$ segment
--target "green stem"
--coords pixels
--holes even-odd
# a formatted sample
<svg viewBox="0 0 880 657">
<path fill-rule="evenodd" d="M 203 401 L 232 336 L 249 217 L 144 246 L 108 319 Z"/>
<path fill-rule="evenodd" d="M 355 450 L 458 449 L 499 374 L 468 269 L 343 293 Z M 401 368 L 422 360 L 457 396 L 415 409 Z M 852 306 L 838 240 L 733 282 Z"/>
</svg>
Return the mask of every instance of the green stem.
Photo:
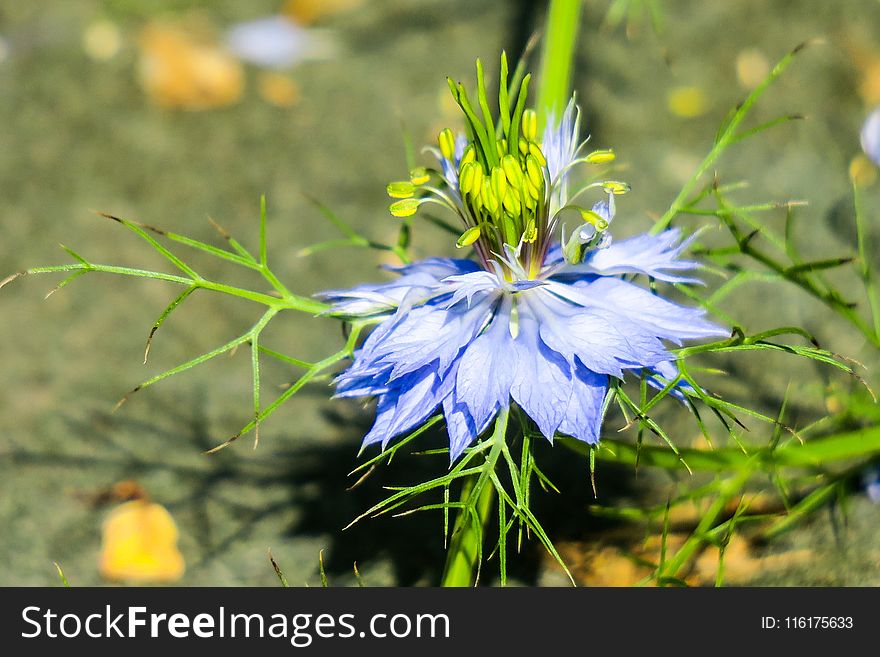
<svg viewBox="0 0 880 657">
<path fill-rule="evenodd" d="M 65 272 L 97 272 L 159 280 L 222 293 L 256 302 L 278 310 L 294 310 L 316 314 L 327 310 L 328 305 L 316 300 L 289 293 L 283 294 L 282 290 L 278 290 L 282 296 L 278 297 L 200 278 L 191 278 L 172 274 L 132 268 L 91 263 L 74 264 L 32 268 L 23 273 L 30 274 Z"/>
<path fill-rule="evenodd" d="M 570 88 L 573 65 L 573 56 L 577 38 L 582 0 L 551 0 L 548 12 L 541 63 L 540 82 L 537 109 L 539 120 L 539 131 L 543 129 L 548 115 L 560 117 L 571 92 Z"/>
<path fill-rule="evenodd" d="M 483 487 L 476 504 L 476 511 L 483 524 L 479 532 L 464 509 L 460 512 L 454 528 L 441 585 L 445 587 L 468 587 L 475 584 L 475 578 L 482 542 L 482 533 L 490 517 L 490 513 L 495 496 L 494 487 L 490 485 Z M 465 483 L 462 490 L 461 499 L 462 504 L 467 504 L 472 494 L 479 475 L 473 475 Z"/>
<path fill-rule="evenodd" d="M 498 461 L 504 450 L 509 416 L 509 407 L 499 411 L 495 421 L 493 433 L 489 439 L 491 448 L 479 473 L 474 475 L 465 482 L 461 496 L 460 511 L 454 528 L 441 585 L 445 587 L 464 587 L 476 585 L 482 555 L 483 531 L 488 523 L 495 495 L 495 488 L 491 479 L 495 471 Z"/>
</svg>

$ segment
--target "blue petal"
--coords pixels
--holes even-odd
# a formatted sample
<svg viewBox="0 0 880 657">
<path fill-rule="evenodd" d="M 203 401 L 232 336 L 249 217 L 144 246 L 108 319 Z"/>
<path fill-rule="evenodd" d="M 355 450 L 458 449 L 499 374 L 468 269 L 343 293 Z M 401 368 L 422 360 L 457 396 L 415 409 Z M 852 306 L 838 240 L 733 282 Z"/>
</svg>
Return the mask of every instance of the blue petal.
<svg viewBox="0 0 880 657">
<path fill-rule="evenodd" d="M 447 370 L 462 348 L 478 334 L 491 312 L 495 300 L 484 295 L 471 309 L 461 303 L 448 309 L 432 305 L 423 306 L 410 310 L 388 330 L 383 332 L 374 340 L 381 326 L 367 339 L 362 350 L 364 358 L 377 365 L 392 365 L 392 379 L 412 372 L 436 360 L 440 371 Z"/>
<path fill-rule="evenodd" d="M 599 442 L 602 419 L 602 409 L 608 386 L 608 378 L 581 365 L 576 368 L 574 373 L 571 397 L 562 422 L 559 427 L 559 432 L 591 444 L 595 444 Z"/>
<path fill-rule="evenodd" d="M 593 371 L 622 378 L 624 369 L 647 367 L 671 358 L 661 341 L 629 318 L 600 308 L 586 308 L 572 305 L 547 292 L 543 288 L 531 292 L 527 302 L 541 324 L 540 336 L 549 347 L 563 356 L 573 366 L 576 359 Z"/>
<path fill-rule="evenodd" d="M 383 283 L 361 285 L 350 289 L 325 291 L 315 295 L 334 304 L 329 313 L 353 316 L 364 316 L 393 311 L 407 299 L 411 304 L 420 300 L 424 302 L 439 292 L 436 289 L 439 281 L 450 276 L 459 275 L 479 270 L 479 266 L 474 261 L 444 258 L 431 258 L 400 267 L 385 267 L 389 270 L 401 276 L 395 280 Z"/>
<path fill-rule="evenodd" d="M 475 440 L 477 436 L 485 430 L 494 415 L 489 417 L 483 425 L 477 426 L 465 405 L 461 403 L 456 403 L 451 395 L 444 399 L 443 406 L 450 446 L 450 462 L 455 461 L 468 446 Z"/>
<path fill-rule="evenodd" d="M 545 437 L 551 441 L 565 415 L 571 393 L 571 365 L 559 354 L 553 351 L 540 339 L 538 321 L 521 306 L 519 317 L 519 333 L 514 344 L 517 367 L 510 391 L 511 396 L 536 424 Z"/>
<path fill-rule="evenodd" d="M 863 125 L 860 136 L 861 146 L 866 155 L 876 164 L 880 165 L 880 109 L 875 109 L 868 117 Z"/>
<path fill-rule="evenodd" d="M 700 267 L 699 262 L 677 259 L 695 237 L 680 241 L 680 232 L 676 227 L 655 235 L 643 235 L 611 244 L 607 248 L 591 251 L 580 264 L 563 267 L 559 272 L 560 276 L 575 274 L 598 274 L 602 275 L 643 274 L 664 281 L 674 283 L 700 283 L 699 279 L 679 275 L 674 272 L 692 270 Z"/>
<path fill-rule="evenodd" d="M 376 418 L 374 425 L 363 441 L 364 446 L 380 442 L 383 450 L 391 439 L 414 428 L 428 418 L 443 400 L 443 394 L 448 395 L 448 388 L 443 386 L 436 373 L 432 368 L 427 368 L 411 374 L 398 380 L 388 393 L 380 397 L 377 405 Z"/>
<path fill-rule="evenodd" d="M 717 336 L 729 336 L 729 330 L 704 319 L 704 309 L 680 306 L 631 283 L 616 278 L 600 277 L 585 284 L 575 286 L 554 282 L 549 283 L 545 289 L 559 296 L 582 306 L 600 308 L 622 315 L 652 335 L 681 345 L 683 340 Z"/>
<path fill-rule="evenodd" d="M 513 356 L 513 340 L 509 331 L 511 302 L 510 296 L 502 298 L 501 306 L 497 311 L 492 322 L 483 333 L 467 346 L 460 359 L 455 385 L 454 398 L 455 402 L 465 405 L 476 426 L 484 425 L 499 409 L 508 405 L 510 396 L 510 389 L 516 366 L 516 362 Z"/>
</svg>

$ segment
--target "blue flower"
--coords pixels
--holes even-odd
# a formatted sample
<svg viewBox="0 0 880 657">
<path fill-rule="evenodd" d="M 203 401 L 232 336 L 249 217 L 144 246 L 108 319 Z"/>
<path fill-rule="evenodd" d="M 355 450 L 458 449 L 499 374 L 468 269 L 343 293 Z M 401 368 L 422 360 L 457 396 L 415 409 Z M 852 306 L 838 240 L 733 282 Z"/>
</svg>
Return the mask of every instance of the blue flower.
<svg viewBox="0 0 880 657">
<path fill-rule="evenodd" d="M 880 165 L 880 108 L 873 111 L 864 122 L 860 136 L 861 146 L 866 155 L 876 164 Z"/>
<path fill-rule="evenodd" d="M 354 356 L 354 363 L 336 380 L 337 397 L 377 397 L 376 421 L 363 444 L 381 443 L 383 450 L 391 439 L 417 427 L 442 407 L 450 439 L 450 455 L 453 460 L 489 425 L 498 411 L 513 400 L 551 441 L 557 432 L 594 444 L 599 441 L 603 404 L 610 377 L 623 378 L 625 371 L 647 369 L 670 381 L 678 374 L 665 344 L 729 333 L 705 319 L 702 311 L 677 305 L 617 276 L 621 274 L 647 274 L 663 280 L 682 280 L 680 272 L 697 264 L 678 259 L 682 245 L 675 228 L 659 235 L 635 237 L 591 254 L 579 266 L 550 261 L 537 278 L 509 280 L 498 271 L 484 271 L 472 260 L 432 258 L 391 270 L 400 276 L 393 282 L 325 293 L 339 314 L 375 315 L 382 319 Z"/>
<path fill-rule="evenodd" d="M 389 184 L 394 216 L 410 216 L 424 203 L 444 204 L 462 220 L 465 229 L 457 246 L 473 246 L 476 259 L 432 258 L 390 269 L 397 277 L 394 281 L 322 293 L 336 315 L 376 321 L 375 328 L 354 355 L 352 365 L 335 379 L 338 397 L 375 397 L 376 421 L 363 444 L 381 443 L 383 450 L 393 438 L 417 428 L 438 411 L 445 417 L 452 461 L 488 427 L 498 412 L 514 402 L 550 441 L 559 433 L 593 444 L 598 444 L 610 378 L 622 379 L 628 371 L 648 374 L 648 383 L 661 388 L 679 375 L 669 345 L 729 333 L 706 319 L 702 310 L 673 304 L 632 281 L 638 274 L 669 283 L 699 283 L 689 274 L 700 265 L 680 257 L 690 242 L 675 229 L 612 243 L 609 228 L 615 213 L 615 196 L 625 193 L 629 186 L 615 181 L 594 182 L 569 195 L 566 180 L 574 165 L 604 163 L 614 158 L 610 150 L 583 155 L 584 142 L 578 143 L 579 114 L 572 101 L 557 124 L 553 120 L 537 143 L 537 118 L 520 97 L 515 114 L 500 122 L 509 128 L 499 139 L 494 122 L 476 123 L 473 113 L 468 114 L 470 140 L 444 129 L 434 150 L 440 165 L 437 171 L 416 170 L 410 180 Z M 589 189 L 601 189 L 607 197 L 586 209 L 573 202 Z M 463 87 L 451 85 L 458 102 L 469 107 Z M 576 225 L 566 238 L 565 217 L 578 216 Z"/>
</svg>

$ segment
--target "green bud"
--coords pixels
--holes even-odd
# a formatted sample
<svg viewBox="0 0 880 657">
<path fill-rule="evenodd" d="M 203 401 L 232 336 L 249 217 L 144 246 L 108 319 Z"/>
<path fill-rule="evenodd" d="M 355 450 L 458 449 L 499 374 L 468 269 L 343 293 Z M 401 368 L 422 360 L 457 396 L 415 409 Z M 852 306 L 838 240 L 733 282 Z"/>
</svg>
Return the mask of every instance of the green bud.
<svg viewBox="0 0 880 657">
<path fill-rule="evenodd" d="M 458 239 L 456 243 L 457 248 L 463 248 L 471 245 L 479 239 L 481 235 L 481 230 L 479 226 L 473 226 L 465 231 Z"/>
<path fill-rule="evenodd" d="M 388 195 L 393 198 L 407 199 L 414 196 L 416 189 L 414 184 L 409 181 L 396 181 L 388 184 L 386 188 Z"/>
</svg>

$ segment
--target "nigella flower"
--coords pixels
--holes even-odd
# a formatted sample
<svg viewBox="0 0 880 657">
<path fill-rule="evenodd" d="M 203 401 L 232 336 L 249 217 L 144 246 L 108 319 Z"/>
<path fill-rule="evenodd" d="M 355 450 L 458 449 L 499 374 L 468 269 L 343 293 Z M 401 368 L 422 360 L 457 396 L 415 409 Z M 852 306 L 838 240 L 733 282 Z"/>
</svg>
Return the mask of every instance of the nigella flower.
<svg viewBox="0 0 880 657">
<path fill-rule="evenodd" d="M 391 439 L 418 427 L 439 410 L 445 418 L 453 461 L 486 429 L 500 410 L 515 402 L 548 440 L 561 433 L 595 445 L 599 441 L 604 402 L 611 377 L 622 379 L 627 371 L 646 372 L 651 383 L 661 386 L 678 375 L 668 344 L 681 345 L 685 340 L 724 335 L 728 332 L 704 319 L 702 310 L 677 305 L 626 279 L 639 275 L 670 283 L 696 283 L 688 273 L 699 265 L 680 256 L 688 244 L 676 229 L 611 243 L 608 227 L 615 215 L 615 196 L 627 192 L 627 185 L 612 180 L 588 185 L 569 197 L 566 186 L 568 174 L 576 164 L 611 161 L 612 151 L 596 151 L 582 156 L 584 144 L 578 141 L 578 110 L 572 101 L 558 122 L 551 121 L 538 142 L 536 113 L 524 109 L 528 77 L 523 81 L 512 116 L 506 108 L 506 66 L 502 58 L 502 113 L 499 131 L 487 110 L 483 121 L 477 118 L 462 86 L 449 84 L 467 119 L 468 137 L 457 140 L 449 129 L 439 134 L 438 171 L 417 170 L 408 181 L 389 184 L 392 215 L 409 216 L 423 203 L 440 203 L 459 215 L 465 228 L 457 246 L 473 246 L 476 259 L 432 258 L 390 269 L 398 278 L 389 282 L 324 293 L 336 315 L 374 319 L 378 324 L 355 354 L 353 364 L 336 379 L 337 397 L 376 397 L 376 421 L 363 443 L 387 445 Z M 588 189 L 602 189 L 605 199 L 586 209 L 572 203 Z M 561 222 L 564 215 L 577 215 L 577 224 L 566 238 Z M 480 107 L 487 107 L 484 87 L 480 84 Z"/>
</svg>

